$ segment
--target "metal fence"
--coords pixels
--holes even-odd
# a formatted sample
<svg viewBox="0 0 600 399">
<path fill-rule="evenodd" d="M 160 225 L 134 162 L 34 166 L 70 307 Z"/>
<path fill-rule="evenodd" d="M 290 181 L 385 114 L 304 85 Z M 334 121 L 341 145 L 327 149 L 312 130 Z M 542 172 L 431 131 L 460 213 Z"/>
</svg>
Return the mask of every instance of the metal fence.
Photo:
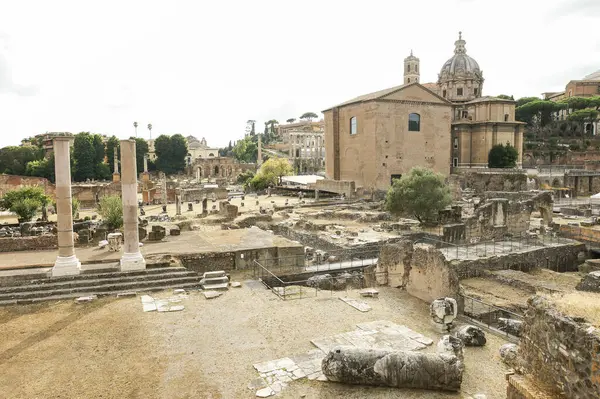
<svg viewBox="0 0 600 399">
<path fill-rule="evenodd" d="M 526 232 L 520 234 L 508 236 L 502 238 L 487 240 L 481 240 L 474 238 L 463 244 L 457 244 L 442 240 L 434 239 L 430 237 L 424 237 L 416 241 L 415 244 L 421 242 L 436 245 L 443 254 L 449 259 L 469 259 L 486 257 L 530 250 L 536 247 L 563 245 L 571 242 L 568 238 L 560 237 L 557 233 L 533 235 Z"/>
<path fill-rule="evenodd" d="M 485 302 L 479 299 L 465 295 L 461 295 L 464 305 L 464 316 L 472 321 L 480 324 L 497 333 L 502 335 L 511 340 L 518 340 L 521 334 L 521 326 L 523 322 L 523 315 L 514 312 Z"/>
<path fill-rule="evenodd" d="M 373 271 L 367 272 L 355 270 L 350 272 L 348 269 L 339 270 L 341 269 L 334 270 L 344 275 L 333 276 L 326 274 L 311 273 L 299 275 L 291 275 L 285 276 L 277 275 L 264 266 L 259 262 L 254 260 L 254 274 L 265 286 L 281 299 L 285 300 L 300 299 L 314 297 L 321 295 L 327 295 L 331 296 L 343 293 L 347 296 L 350 291 L 359 290 L 376 286 L 376 277 L 387 273 Z"/>
</svg>

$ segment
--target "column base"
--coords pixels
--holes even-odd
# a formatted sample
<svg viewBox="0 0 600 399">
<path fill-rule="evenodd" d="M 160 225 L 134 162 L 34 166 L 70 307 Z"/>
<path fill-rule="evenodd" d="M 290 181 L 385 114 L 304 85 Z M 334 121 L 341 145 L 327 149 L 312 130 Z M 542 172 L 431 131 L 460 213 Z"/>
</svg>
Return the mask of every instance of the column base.
<svg viewBox="0 0 600 399">
<path fill-rule="evenodd" d="M 74 275 L 78 275 L 80 272 L 81 263 L 74 254 L 73 256 L 65 257 L 58 256 L 56 261 L 52 269 L 51 273 L 52 277 Z"/>
<path fill-rule="evenodd" d="M 120 263 L 120 271 L 127 271 L 144 270 L 146 267 L 146 263 L 140 251 L 136 253 L 124 253 L 121 258 Z"/>
</svg>

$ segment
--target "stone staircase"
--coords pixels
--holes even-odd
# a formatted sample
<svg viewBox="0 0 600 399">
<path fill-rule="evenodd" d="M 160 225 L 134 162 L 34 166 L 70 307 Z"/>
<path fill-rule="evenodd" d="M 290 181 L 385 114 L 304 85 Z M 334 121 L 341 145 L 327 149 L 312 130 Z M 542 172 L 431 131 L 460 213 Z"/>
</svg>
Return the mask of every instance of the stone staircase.
<svg viewBox="0 0 600 399">
<path fill-rule="evenodd" d="M 49 300 L 59 300 L 91 295 L 101 296 L 150 291 L 157 291 L 169 288 L 200 288 L 200 275 L 183 267 L 162 267 L 139 271 L 123 272 L 108 272 L 49 278 L 15 282 L 11 285 L 5 286 L 0 286 L 0 305 L 21 304 L 32 303 Z"/>
<path fill-rule="evenodd" d="M 200 280 L 200 284 L 204 290 L 228 290 L 229 283 L 229 279 L 224 271 L 214 271 L 212 272 L 205 272 L 203 275 L 202 280 Z"/>
</svg>

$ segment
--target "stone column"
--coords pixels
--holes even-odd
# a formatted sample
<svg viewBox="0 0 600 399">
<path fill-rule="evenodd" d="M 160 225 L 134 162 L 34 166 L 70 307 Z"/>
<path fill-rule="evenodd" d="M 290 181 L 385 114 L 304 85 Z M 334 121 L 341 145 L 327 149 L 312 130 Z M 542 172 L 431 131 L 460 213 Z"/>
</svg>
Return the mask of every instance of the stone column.
<svg viewBox="0 0 600 399">
<path fill-rule="evenodd" d="M 200 168 L 197 168 L 196 171 L 196 179 L 197 183 L 200 183 L 201 181 Z"/>
<path fill-rule="evenodd" d="M 261 134 L 259 134 L 258 137 L 258 152 L 257 161 L 257 165 L 260 166 L 262 165 L 262 145 Z"/>
<path fill-rule="evenodd" d="M 70 154 L 70 143 L 74 138 L 71 136 L 57 136 L 53 138 L 53 146 L 55 161 L 56 188 L 55 191 L 56 201 L 58 244 L 58 255 L 52 271 L 52 277 L 56 276 L 75 275 L 79 274 L 81 265 L 75 254 L 74 248 L 71 185 Z"/>
<path fill-rule="evenodd" d="M 143 158 L 144 164 L 144 171 L 142 175 L 142 179 L 144 182 L 148 182 L 149 181 L 148 162 L 148 154 L 144 154 L 144 160 Z"/>
<path fill-rule="evenodd" d="M 118 160 L 118 156 L 117 149 L 115 146 L 114 151 L 114 165 L 113 182 L 119 182 L 120 180 L 119 167 Z"/>
<path fill-rule="evenodd" d="M 176 194 L 176 215 L 181 215 L 181 196 L 179 192 L 179 190 Z"/>
<path fill-rule="evenodd" d="M 139 249 L 138 211 L 137 190 L 136 149 L 136 144 L 135 140 L 121 140 L 121 167 L 122 177 L 121 181 L 123 210 L 124 234 L 124 252 L 120 260 L 121 271 L 143 270 L 147 265 Z"/>
</svg>

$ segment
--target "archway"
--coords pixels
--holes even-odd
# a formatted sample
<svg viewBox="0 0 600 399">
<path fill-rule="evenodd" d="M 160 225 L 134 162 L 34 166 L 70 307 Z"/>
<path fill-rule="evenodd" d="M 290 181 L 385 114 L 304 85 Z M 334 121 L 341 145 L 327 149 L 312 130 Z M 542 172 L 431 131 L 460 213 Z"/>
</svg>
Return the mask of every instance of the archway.
<svg viewBox="0 0 600 399">
<path fill-rule="evenodd" d="M 217 165 L 215 165 L 214 170 L 214 174 L 215 176 L 219 176 L 219 166 Z"/>
</svg>

